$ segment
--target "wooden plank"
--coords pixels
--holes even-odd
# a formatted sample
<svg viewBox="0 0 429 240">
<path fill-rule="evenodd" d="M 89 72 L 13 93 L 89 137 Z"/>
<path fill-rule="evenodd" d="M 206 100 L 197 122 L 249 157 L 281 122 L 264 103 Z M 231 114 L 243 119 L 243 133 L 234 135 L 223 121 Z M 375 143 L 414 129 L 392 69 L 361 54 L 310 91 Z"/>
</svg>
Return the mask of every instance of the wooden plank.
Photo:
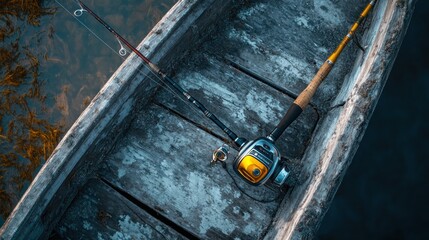
<svg viewBox="0 0 429 240">
<path fill-rule="evenodd" d="M 107 159 L 99 174 L 113 184 L 125 190 L 131 195 L 201 238 L 213 238 L 232 239 L 236 237 L 243 239 L 262 237 L 276 211 L 281 197 L 277 199 L 278 193 L 264 187 L 250 187 L 240 179 L 235 179 L 241 188 L 245 188 L 247 193 L 258 199 L 276 199 L 276 201 L 265 203 L 256 201 L 243 194 L 220 165 L 210 166 L 211 155 L 214 148 L 223 142 L 163 108 L 155 105 L 142 112 L 131 126 L 125 138 L 117 145 L 115 149 Z M 227 169 L 231 170 L 230 162 Z"/>
<path fill-rule="evenodd" d="M 0 237 L 7 239 L 31 239 L 46 238 L 52 228 L 57 222 L 69 203 L 68 199 L 72 198 L 85 181 L 87 176 L 93 173 L 93 168 L 98 166 L 97 162 L 85 160 L 101 160 L 102 156 L 111 145 L 103 143 L 103 139 L 113 143 L 116 137 L 127 125 L 128 119 L 132 118 L 133 112 L 145 104 L 145 99 L 150 99 L 154 84 L 139 76 L 142 62 L 135 54 L 131 54 L 117 70 L 59 144 L 54 152 L 37 176 L 5 223 L 0 229 Z M 200 36 L 192 33 L 199 31 L 205 32 L 210 21 L 215 19 L 220 12 L 206 10 L 212 6 L 218 7 L 223 10 L 228 9 L 229 2 L 218 0 L 209 0 L 199 1 L 183 0 L 178 2 L 137 47 L 144 55 L 163 66 L 170 61 L 174 62 L 179 56 L 173 52 L 179 44 L 183 50 L 184 43 L 200 41 Z M 85 172 L 79 172 L 82 168 Z"/>
<path fill-rule="evenodd" d="M 221 55 L 250 69 L 272 81 L 272 83 L 297 94 L 302 91 L 328 56 L 336 47 L 347 32 L 352 23 L 356 20 L 366 1 L 345 0 L 332 2 L 327 0 L 321 1 L 269 0 L 252 1 L 238 10 L 236 16 L 206 44 L 203 49 L 215 54 Z M 336 96 L 355 59 L 357 47 L 350 44 L 345 50 L 331 73 L 314 96 L 313 103 L 321 108 L 329 107 L 331 99 Z"/>
<path fill-rule="evenodd" d="M 241 137 L 251 140 L 263 136 L 267 136 L 279 122 L 294 99 L 287 95 L 237 70 L 214 57 L 207 54 L 195 53 L 179 68 L 174 79 L 191 94 L 206 106 L 210 111 L 221 119 L 227 126 Z M 314 108 L 308 107 L 298 119 L 287 130 L 277 143 L 283 155 L 289 159 L 300 159 L 311 137 L 312 132 L 318 120 L 318 114 Z M 156 95 L 156 102 L 160 103 L 196 123 L 203 125 L 213 132 L 220 136 L 228 137 L 220 129 L 179 95 L 173 93 L 167 86 L 160 90 L 160 93 Z"/>
<path fill-rule="evenodd" d="M 373 12 L 373 16 L 370 20 L 371 26 L 366 34 L 363 43 L 369 46 L 362 59 L 358 58 L 347 82 L 339 96 L 338 102 L 345 101 L 344 105 L 330 111 L 320 125 L 313 139 L 314 144 L 310 145 L 303 159 L 306 163 L 302 169 L 302 175 L 308 176 L 305 181 L 295 188 L 287 202 L 283 202 L 273 221 L 273 225 L 268 232 L 265 239 L 312 239 L 316 233 L 322 219 L 328 209 L 346 171 L 351 162 L 365 131 L 393 64 L 411 18 L 414 7 L 417 1 L 413 0 L 407 1 L 393 0 L 391 1 L 378 1 Z"/>
<path fill-rule="evenodd" d="M 101 181 L 97 179 L 91 179 L 82 189 L 80 193 L 72 203 L 61 220 L 56 227 L 52 237 L 60 237 L 66 239 L 186 239 L 175 231 L 147 213 Z"/>
</svg>

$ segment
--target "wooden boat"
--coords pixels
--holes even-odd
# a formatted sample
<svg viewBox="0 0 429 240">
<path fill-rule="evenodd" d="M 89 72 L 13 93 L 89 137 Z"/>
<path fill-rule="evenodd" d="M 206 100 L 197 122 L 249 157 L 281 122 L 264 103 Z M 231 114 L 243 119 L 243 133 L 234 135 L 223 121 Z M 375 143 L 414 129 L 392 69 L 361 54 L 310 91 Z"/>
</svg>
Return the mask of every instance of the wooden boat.
<svg viewBox="0 0 429 240">
<path fill-rule="evenodd" d="M 95 239 L 168 239 L 172 238 L 237 239 L 295 239 L 311 237 L 315 232 L 332 199 L 357 148 L 388 76 L 408 24 L 415 1 L 390 0 L 378 2 L 360 34 L 360 41 L 366 48 L 365 53 L 352 45 L 348 47 L 303 114 L 283 135 L 278 145 L 286 159 L 292 173 L 288 181 L 289 189 L 279 189 L 250 186 L 235 175 L 229 176 L 220 164 L 210 165 L 212 151 L 227 141 L 222 132 L 169 90 L 153 79 L 138 57 L 133 54 L 122 64 L 65 136 L 26 192 L 0 231 L 1 239 L 42 239 L 46 238 Z M 268 135 L 298 93 L 305 87 L 323 61 L 339 42 L 365 5 L 367 1 L 299 1 L 285 0 L 235 1 L 211 0 L 182 0 L 175 5 L 140 44 L 138 48 L 207 106 L 241 136 L 251 139 Z"/>
</svg>

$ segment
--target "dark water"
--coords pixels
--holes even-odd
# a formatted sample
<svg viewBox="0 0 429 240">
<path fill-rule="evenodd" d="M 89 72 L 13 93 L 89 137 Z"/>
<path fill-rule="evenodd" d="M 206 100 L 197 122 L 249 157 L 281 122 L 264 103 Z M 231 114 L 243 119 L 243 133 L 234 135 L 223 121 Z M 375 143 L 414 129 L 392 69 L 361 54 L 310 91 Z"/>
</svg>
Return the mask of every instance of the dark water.
<svg viewBox="0 0 429 240">
<path fill-rule="evenodd" d="M 429 163 L 429 51 L 429 1 L 418 1 L 414 14 L 406 36 L 382 95 L 380 99 L 359 149 L 351 165 L 319 230 L 318 235 L 319 239 L 429 239 Z"/>
<path fill-rule="evenodd" d="M 429 238 L 427 232 L 429 209 L 428 185 L 429 179 L 429 118 L 427 105 L 429 96 L 429 49 L 427 45 L 429 1 L 419 1 L 417 5 L 416 11 L 396 62 L 363 141 L 326 216 L 318 233 L 318 238 L 325 239 L 403 239 L 420 239 Z M 55 8 L 55 14 L 40 17 L 40 27 L 29 25 L 26 19 L 13 18 L 13 24 L 21 29 L 1 42 L 1 47 L 9 48 L 16 38 L 20 41 L 18 62 L 29 62 L 25 65 L 30 69 L 23 85 L 30 89 L 39 89 L 31 86 L 34 71 L 40 81 L 41 95 L 44 99 L 33 98 L 29 99 L 31 109 L 41 109 L 36 111 L 37 119 L 47 120 L 37 125 L 46 136 L 56 130 L 65 132 L 122 61 L 119 57 L 103 44 L 53 1 L 45 4 L 47 8 Z M 88 0 L 87 4 L 110 23 L 133 44 L 138 44 L 151 28 L 174 3 L 174 0 L 130 0 L 126 2 L 113 0 L 101 1 Z M 7 172 L 0 172 L 0 194 L 5 190 L 11 197 L 8 201 L 0 200 L 0 209 L 10 211 L 46 158 L 46 145 L 50 141 L 40 142 L 41 155 L 33 162 L 20 155 L 19 160 L 23 163 L 17 168 L 7 168 Z M 104 29 L 87 16 L 79 18 L 111 46 L 116 49 L 119 45 Z M 0 155 L 5 156 L 15 149 L 1 136 L 6 135 L 7 124 L 14 116 L 2 115 L 0 137 Z M 70 0 L 62 2 L 71 12 L 78 7 Z M 30 49 L 30 54 L 38 60 L 37 69 L 33 67 L 26 49 Z M 26 175 L 22 182 L 12 181 L 13 176 Z M 17 107 L 19 111 L 29 114 L 27 110 Z M 23 136 L 27 136 L 29 130 L 23 129 Z"/>
<path fill-rule="evenodd" d="M 0 206 L 0 226 L 23 194 L 62 136 L 70 127 L 100 89 L 123 61 L 115 52 L 119 47 L 117 40 L 100 25 L 87 14 L 79 18 L 90 30 L 85 28 L 55 1 L 29 0 L 19 1 L 0 1 Z M 122 1 L 110 0 L 100 1 L 88 0 L 84 2 L 109 23 L 131 43 L 137 45 L 149 31 L 171 7 L 177 0 L 134 0 Z M 59 1 L 70 13 L 79 8 L 74 0 Z M 105 43 L 101 42 L 94 34 L 101 38 Z M 113 47 L 113 51 L 107 45 Z"/>
</svg>

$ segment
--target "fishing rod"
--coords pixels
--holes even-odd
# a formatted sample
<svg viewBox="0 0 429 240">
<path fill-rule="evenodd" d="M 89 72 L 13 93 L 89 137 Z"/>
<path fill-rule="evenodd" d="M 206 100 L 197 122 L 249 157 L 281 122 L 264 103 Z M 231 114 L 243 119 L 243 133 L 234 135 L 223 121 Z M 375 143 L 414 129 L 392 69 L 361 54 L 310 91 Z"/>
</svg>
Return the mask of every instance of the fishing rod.
<svg viewBox="0 0 429 240">
<path fill-rule="evenodd" d="M 372 0 L 365 8 L 360 15 L 358 19 L 352 26 L 347 34 L 340 43 L 335 50 L 322 65 L 308 85 L 298 96 L 289 108 L 284 116 L 279 123 L 267 137 L 261 137 L 246 143 L 240 150 L 234 161 L 233 169 L 249 183 L 253 185 L 260 185 L 265 183 L 269 180 L 277 186 L 283 185 L 289 173 L 285 164 L 281 159 L 281 155 L 275 143 L 275 142 L 282 134 L 290 124 L 294 122 L 309 103 L 319 86 L 330 72 L 342 51 L 353 36 L 358 27 L 367 16 L 375 4 L 377 0 Z M 225 149 L 220 149 L 221 155 L 226 154 Z"/>
<path fill-rule="evenodd" d="M 150 70 L 167 82 L 173 89 L 184 96 L 188 101 L 192 103 L 194 107 L 198 109 L 208 118 L 227 134 L 227 135 L 234 143 L 237 147 L 241 147 L 247 141 L 244 139 L 239 137 L 222 122 L 212 113 L 200 102 L 192 96 L 166 74 L 162 72 L 160 68 L 155 64 L 153 63 L 138 50 L 125 39 L 118 33 L 100 17 L 95 13 L 80 0 L 75 0 L 79 5 L 82 8 L 77 10 L 74 13 L 75 16 L 81 16 L 83 12 L 87 12 L 106 28 L 109 32 L 113 34 L 119 42 L 124 44 L 139 57 L 146 63 Z M 121 47 L 119 52 L 121 56 L 125 56 L 126 51 L 120 43 Z"/>
<path fill-rule="evenodd" d="M 168 76 L 160 70 L 158 66 L 153 63 L 121 36 L 102 19 L 89 8 L 79 0 L 76 0 L 81 8 L 75 11 L 75 16 L 81 16 L 84 11 L 88 12 L 110 32 L 116 37 L 121 46 L 120 55 L 125 55 L 126 53 L 121 43 L 124 44 L 138 56 L 149 66 L 150 70 L 167 82 L 173 89 L 181 94 L 207 117 L 210 119 L 228 135 L 239 149 L 239 152 L 234 161 L 233 168 L 244 180 L 253 185 L 261 185 L 270 182 L 277 186 L 282 186 L 289 175 L 287 168 L 275 143 L 276 140 L 281 136 L 288 126 L 295 121 L 309 103 L 319 86 L 330 72 L 342 51 L 351 39 L 359 26 L 369 13 L 377 1 L 373 0 L 367 5 L 357 20 L 335 50 L 322 65 L 316 74 L 307 86 L 298 96 L 289 108 L 284 116 L 279 123 L 267 137 L 262 137 L 249 141 L 243 138 L 239 137 L 222 123 L 219 119 Z M 229 147 L 224 145 L 213 152 L 213 162 L 219 161 L 224 162 L 228 157 Z"/>
<path fill-rule="evenodd" d="M 312 97 L 315 93 L 317 89 L 330 72 L 332 69 L 339 56 L 345 47 L 352 38 L 355 32 L 375 4 L 377 0 L 373 0 L 367 5 L 359 17 L 357 21 L 353 24 L 348 33 L 343 39 L 336 49 L 328 58 L 319 69 L 316 74 L 304 90 L 300 93 L 296 99 L 290 107 L 287 112 L 274 130 L 269 134 L 268 138 L 273 141 L 276 141 L 282 134 L 285 130 L 301 113 L 309 103 Z"/>
</svg>

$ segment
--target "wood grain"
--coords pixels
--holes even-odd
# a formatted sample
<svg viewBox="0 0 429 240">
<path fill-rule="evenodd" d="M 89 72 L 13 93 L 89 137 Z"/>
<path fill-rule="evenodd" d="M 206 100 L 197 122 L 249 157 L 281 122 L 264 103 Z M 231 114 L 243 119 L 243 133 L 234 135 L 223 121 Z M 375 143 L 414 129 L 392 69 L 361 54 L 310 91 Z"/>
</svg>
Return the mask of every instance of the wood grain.
<svg viewBox="0 0 429 240">
<path fill-rule="evenodd" d="M 184 237 L 163 223 L 156 219 L 109 187 L 98 179 L 91 179 L 86 184 L 76 199 L 75 198 L 67 211 L 55 229 L 57 236 L 65 239 L 69 238 L 78 239 L 185 239 Z"/>
<path fill-rule="evenodd" d="M 147 105 L 150 94 L 145 95 L 141 88 L 147 84 L 138 72 L 139 64 L 133 56 L 124 63 L 67 135 L 53 156 L 44 167 L 10 218 L 0 230 L 1 237 L 8 239 L 31 239 L 44 238 L 59 219 L 66 224 L 57 226 L 56 231 L 73 231 L 73 224 L 81 228 L 74 232 L 85 233 L 92 224 L 85 224 L 82 219 L 95 219 L 90 210 L 108 208 L 96 224 L 108 237 L 117 233 L 123 223 L 138 227 L 136 234 L 148 232 L 152 223 L 162 228 L 161 235 L 154 231 L 147 237 L 162 238 L 165 233 L 175 239 L 176 234 L 144 213 L 143 209 L 125 201 L 114 191 L 91 181 L 82 187 L 84 182 L 91 174 L 100 176 L 114 186 L 125 191 L 160 214 L 200 237 L 207 239 L 303 239 L 311 237 L 325 213 L 358 146 L 391 68 L 416 1 L 379 1 L 370 31 L 363 41 L 371 47 L 356 59 L 352 48 L 347 48 L 326 82 L 315 95 L 313 105 L 323 113 L 312 136 L 297 136 L 298 141 L 306 141 L 308 148 L 293 150 L 292 146 L 301 146 L 299 142 L 279 147 L 286 153 L 291 152 L 302 165 L 293 171 L 300 174 L 300 180 L 291 192 L 270 203 L 262 203 L 246 196 L 235 184 L 220 165 L 210 166 L 211 151 L 223 144 L 224 136 L 214 128 L 201 126 L 198 114 L 191 111 L 162 89 L 154 101 Z M 266 131 L 265 127 L 282 111 L 282 104 L 263 105 L 275 100 L 288 104 L 294 101 L 280 92 L 300 92 L 314 75 L 329 51 L 334 48 L 348 24 L 346 18 L 360 11 L 364 1 L 314 1 L 272 0 L 248 1 L 232 14 L 228 10 L 229 2 L 216 0 L 192 1 L 179 1 L 174 9 L 151 33 L 141 45 L 160 66 L 175 71 L 178 81 L 206 103 L 215 107 L 214 112 L 224 115 L 229 109 L 232 115 L 224 117 L 242 136 L 259 136 Z M 269 79 L 272 85 L 287 91 L 277 91 L 224 65 L 225 59 L 229 59 Z M 278 192 L 266 188 L 253 187 L 234 176 L 236 183 L 253 197 L 265 200 L 274 198 Z M 72 199 L 75 199 L 66 214 L 62 214 Z M 103 229 L 102 221 L 116 230 Z M 354 61 L 354 69 L 348 76 L 349 68 Z M 297 124 L 312 126 L 312 121 Z M 241 113 L 243 100 L 245 112 Z M 227 10 L 217 12 L 211 9 Z M 101 168 L 94 172 L 101 162 Z"/>
<path fill-rule="evenodd" d="M 341 106 L 331 110 L 320 124 L 306 153 L 302 160 L 307 163 L 302 169 L 302 176 L 307 176 L 307 180 L 295 188 L 289 199 L 282 204 L 273 221 L 273 225 L 264 239 L 312 239 L 316 233 L 323 217 L 326 213 L 348 167 L 351 163 L 354 155 L 364 134 L 370 118 L 387 80 L 413 12 L 414 7 L 417 1 L 409 1 L 394 0 L 390 1 L 378 1 L 371 16 L 368 20 L 371 24 L 361 44 L 369 46 L 365 53 L 358 58 L 345 84 L 337 97 L 336 103 L 342 102 Z"/>
<path fill-rule="evenodd" d="M 126 135 L 107 159 L 99 174 L 115 185 L 125 190 L 136 198 L 199 237 L 206 239 L 214 238 L 231 239 L 238 237 L 242 239 L 255 238 L 261 238 L 278 206 L 278 201 L 267 203 L 260 203 L 244 195 L 220 165 L 210 166 L 212 150 L 223 143 L 210 134 L 157 105 L 153 105 L 137 117 Z M 277 193 L 266 188 L 250 187 L 242 179 L 236 179 L 239 185 L 257 199 L 276 199 Z M 228 163 L 228 168 L 231 173 L 231 159 Z"/>
<path fill-rule="evenodd" d="M 298 94 L 306 87 L 324 62 L 335 49 L 353 22 L 359 15 L 367 1 L 346 0 L 342 1 L 323 1 L 269 0 L 261 1 L 252 1 L 241 8 L 222 30 L 204 45 L 208 52 L 228 58 L 270 80 L 272 84 Z M 356 46 L 351 45 L 344 50 L 331 74 L 315 95 L 313 101 L 314 105 L 322 110 L 330 106 L 329 100 L 336 96 L 353 63 L 358 50 Z"/>
<path fill-rule="evenodd" d="M 293 101 L 291 97 L 235 69 L 214 56 L 207 54 L 195 54 L 177 71 L 174 79 L 200 101 L 225 123 L 230 129 L 237 133 L 239 137 L 243 137 L 249 140 L 268 135 L 273 130 Z M 315 109 L 310 107 L 304 111 L 299 119 L 287 129 L 286 133 L 277 142 L 284 157 L 292 159 L 301 157 L 304 151 L 319 117 Z M 191 105 L 187 103 L 163 87 L 155 98 L 157 103 L 161 104 L 189 119 L 197 124 L 203 125 L 218 136 L 227 137 L 219 128 L 206 118 Z"/>
<path fill-rule="evenodd" d="M 47 162 L 40 171 L 12 213 L 0 229 L 0 238 L 11 239 L 47 239 L 51 230 L 60 219 L 70 202 L 86 180 L 94 173 L 94 168 L 98 168 L 98 163 L 108 151 L 116 140 L 127 127 L 129 120 L 133 118 L 133 112 L 139 110 L 152 95 L 154 86 L 159 86 L 141 75 L 146 72 L 141 67 L 141 61 L 132 53 L 117 70 L 61 141 Z M 178 56 L 174 51 L 182 52 L 187 42 L 196 42 L 201 41 L 200 35 L 194 33 L 198 31 L 206 33 L 209 24 L 224 10 L 231 6 L 230 2 L 216 0 L 190 1 L 179 1 L 144 39 L 137 48 L 145 55 L 162 67 L 176 61 Z M 219 10 L 219 12 L 207 11 L 211 7 Z"/>
</svg>

